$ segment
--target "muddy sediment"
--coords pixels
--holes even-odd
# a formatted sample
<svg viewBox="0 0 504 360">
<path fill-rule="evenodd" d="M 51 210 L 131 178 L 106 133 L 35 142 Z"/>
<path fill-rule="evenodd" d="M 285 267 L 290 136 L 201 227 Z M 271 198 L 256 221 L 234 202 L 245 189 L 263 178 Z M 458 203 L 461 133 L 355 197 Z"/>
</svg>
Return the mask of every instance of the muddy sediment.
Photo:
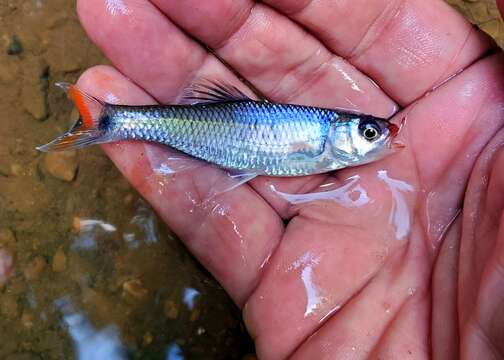
<svg viewBox="0 0 504 360">
<path fill-rule="evenodd" d="M 96 336 L 106 334 L 110 341 L 116 338 L 123 352 L 133 358 L 165 358 L 167 349 L 179 349 L 190 358 L 241 358 L 251 351 L 251 343 L 240 320 L 240 313 L 217 283 L 203 270 L 128 184 L 98 148 L 55 155 L 39 154 L 34 147 L 68 128 L 75 113 L 65 95 L 52 84 L 58 81 L 74 82 L 87 67 L 107 62 L 86 37 L 77 21 L 73 2 L 66 0 L 2 0 L 0 4 L 0 146 L 0 359 L 73 359 L 76 349 L 72 334 L 84 331 Z M 500 45 L 504 44 L 504 29 L 494 2 L 448 0 L 451 4 L 496 38 Z M 183 300 L 188 292 L 194 295 L 194 306 L 189 307 Z"/>
</svg>

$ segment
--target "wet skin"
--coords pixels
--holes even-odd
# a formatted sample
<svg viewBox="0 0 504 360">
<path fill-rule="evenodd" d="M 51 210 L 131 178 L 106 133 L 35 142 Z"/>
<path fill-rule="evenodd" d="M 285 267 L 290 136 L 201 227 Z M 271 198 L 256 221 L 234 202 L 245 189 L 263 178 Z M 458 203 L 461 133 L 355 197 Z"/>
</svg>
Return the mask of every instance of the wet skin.
<svg viewBox="0 0 504 360">
<path fill-rule="evenodd" d="M 399 106 L 405 110 L 394 119 L 409 118 L 401 135 L 406 148 L 385 160 L 332 174 L 292 179 L 261 178 L 215 198 L 211 204 L 200 204 L 224 173 L 208 166 L 161 178 L 154 175 L 144 147 L 168 156 L 170 150 L 132 142 L 103 146 L 108 155 L 194 254 L 212 272 L 244 312 L 244 317 L 261 358 L 351 358 L 496 358 L 504 355 L 504 209 L 504 130 L 504 59 L 491 42 L 444 3 L 436 0 L 318 1 L 266 0 L 264 5 L 248 0 L 183 0 L 80 0 L 77 7 L 84 28 L 116 68 L 102 66 L 87 70 L 78 83 L 83 89 L 100 98 L 125 104 L 174 103 L 188 84 L 200 76 L 239 81 L 219 60 L 186 34 L 217 50 L 217 54 L 272 100 L 321 106 L 354 108 L 378 116 L 390 116 Z M 320 201 L 291 205 L 271 189 L 292 194 L 322 191 L 319 186 L 328 182 L 343 185 L 352 175 L 360 175 L 358 182 L 369 200 L 357 206 L 339 201 Z"/>
</svg>

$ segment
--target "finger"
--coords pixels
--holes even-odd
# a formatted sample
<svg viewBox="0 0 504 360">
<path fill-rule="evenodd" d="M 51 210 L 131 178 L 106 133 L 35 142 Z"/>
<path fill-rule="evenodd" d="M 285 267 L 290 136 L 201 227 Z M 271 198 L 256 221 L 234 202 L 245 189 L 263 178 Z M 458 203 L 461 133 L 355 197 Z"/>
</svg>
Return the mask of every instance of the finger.
<svg viewBox="0 0 504 360">
<path fill-rule="evenodd" d="M 504 140 L 504 132 L 500 132 L 486 148 L 474 170 L 473 176 L 468 188 L 467 205 L 465 212 L 465 221 L 461 246 L 460 269 L 460 285 L 459 316 L 461 344 L 461 352 L 471 357 L 493 357 L 504 352 L 503 342 L 504 316 L 504 230 L 503 223 L 504 198 L 501 194 L 504 184 L 504 173 L 502 169 L 504 162 L 504 153 L 501 148 Z M 480 181 L 487 177 L 487 182 Z"/>
<path fill-rule="evenodd" d="M 473 311 L 473 315 L 464 330 L 464 334 L 462 338 L 462 352 L 472 358 L 481 356 L 483 358 L 491 358 L 497 355 L 501 356 L 504 352 L 504 226 L 504 218 L 501 217 L 494 251 L 485 267 L 478 293 L 478 298 Z M 487 238 L 484 240 L 491 240 L 493 239 Z"/>
<path fill-rule="evenodd" d="M 236 2 L 221 0 L 206 2 L 191 0 L 182 2 L 174 0 L 152 0 L 172 21 L 207 45 L 216 50 L 217 54 L 221 57 L 262 92 L 275 101 L 296 103 L 321 106 L 350 108 L 388 118 L 395 110 L 395 104 L 369 79 L 340 58 L 333 55 L 315 38 L 307 33 L 299 26 L 267 6 L 248 0 L 241 0 Z"/>
<path fill-rule="evenodd" d="M 117 69 L 160 102 L 165 103 L 172 103 L 177 100 L 184 88 L 197 76 L 206 76 L 214 74 L 226 81 L 232 81 L 236 79 L 215 59 L 209 56 L 206 51 L 188 37 L 174 25 L 149 2 L 136 0 L 114 1 L 90 0 L 79 0 L 77 6 L 81 22 L 92 40 L 104 53 Z"/>
<path fill-rule="evenodd" d="M 463 17 L 448 6 L 444 1 L 432 0 L 382 0 L 370 2 L 365 0 L 336 2 L 330 0 L 316 1 L 298 0 L 294 1 L 278 0 L 266 0 L 267 3 L 276 8 L 304 26 L 322 41 L 331 51 L 346 58 L 359 69 L 371 77 L 394 99 L 402 105 L 408 104 L 472 63 L 492 46 L 489 38 L 473 28 Z"/>
<path fill-rule="evenodd" d="M 186 171 L 179 174 L 169 183 L 160 180 L 153 173 L 146 155 L 146 151 L 152 151 L 152 145 L 136 142 L 124 142 L 104 146 L 105 151 L 131 183 L 154 208 L 163 220 L 178 234 L 186 245 L 220 282 L 238 304 L 241 304 L 255 286 L 263 264 L 277 245 L 283 230 L 283 225 L 272 209 L 252 190 L 247 186 L 243 186 L 219 196 L 210 204 L 201 207 L 201 198 L 211 190 L 213 182 L 218 181 L 221 174 L 219 170 L 209 167 Z M 129 104 L 144 104 L 153 103 L 153 99 L 111 67 L 97 67 L 86 72 L 79 81 L 79 85 L 86 91 L 99 98 L 110 99 Z"/>
<path fill-rule="evenodd" d="M 462 215 L 459 215 L 447 232 L 434 266 L 432 280 L 432 303 L 431 328 L 432 354 L 432 359 L 460 359 L 459 350 L 460 339 L 459 336 L 459 315 L 457 310 L 459 269 L 460 254 L 459 254 L 462 225 Z"/>
</svg>

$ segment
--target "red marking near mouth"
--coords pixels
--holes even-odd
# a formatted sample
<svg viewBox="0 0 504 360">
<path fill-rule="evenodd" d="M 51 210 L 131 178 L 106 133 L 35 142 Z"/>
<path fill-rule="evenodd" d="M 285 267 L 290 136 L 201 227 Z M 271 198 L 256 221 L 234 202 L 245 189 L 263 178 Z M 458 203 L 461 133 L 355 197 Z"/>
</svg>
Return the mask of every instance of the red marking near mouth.
<svg viewBox="0 0 504 360">
<path fill-rule="evenodd" d="M 397 125 L 390 123 L 387 127 L 392 137 L 395 138 L 398 134 L 400 129 Z"/>
<path fill-rule="evenodd" d="M 404 118 L 401 120 L 400 126 L 398 126 L 392 123 L 389 123 L 387 127 L 393 139 L 394 138 L 400 133 L 400 132 L 405 124 L 406 120 L 406 117 L 402 117 Z"/>
</svg>

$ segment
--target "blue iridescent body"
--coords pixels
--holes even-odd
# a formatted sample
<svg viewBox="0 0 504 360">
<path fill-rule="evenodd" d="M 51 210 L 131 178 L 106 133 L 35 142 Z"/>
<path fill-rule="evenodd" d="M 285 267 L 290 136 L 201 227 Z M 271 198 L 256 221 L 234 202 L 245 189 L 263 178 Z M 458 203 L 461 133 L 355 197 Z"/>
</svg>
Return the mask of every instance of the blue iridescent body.
<svg viewBox="0 0 504 360">
<path fill-rule="evenodd" d="M 283 176 L 297 176 L 321 173 L 369 162 L 383 157 L 390 152 L 393 138 L 397 132 L 397 127 L 386 120 L 363 114 L 313 107 L 250 100 L 241 94 L 232 93 L 232 89 L 220 87 L 208 90 L 211 101 L 188 105 L 132 106 L 114 105 L 98 102 L 99 115 L 87 122 L 94 122 L 92 129 L 82 129 L 85 124 L 81 121 L 70 132 L 39 149 L 48 151 L 127 139 L 148 141 L 164 144 L 192 156 L 228 169 L 251 172 L 260 175 Z M 88 102 L 93 102 L 98 100 L 87 97 Z M 77 140 L 70 138 L 78 135 Z"/>
</svg>

